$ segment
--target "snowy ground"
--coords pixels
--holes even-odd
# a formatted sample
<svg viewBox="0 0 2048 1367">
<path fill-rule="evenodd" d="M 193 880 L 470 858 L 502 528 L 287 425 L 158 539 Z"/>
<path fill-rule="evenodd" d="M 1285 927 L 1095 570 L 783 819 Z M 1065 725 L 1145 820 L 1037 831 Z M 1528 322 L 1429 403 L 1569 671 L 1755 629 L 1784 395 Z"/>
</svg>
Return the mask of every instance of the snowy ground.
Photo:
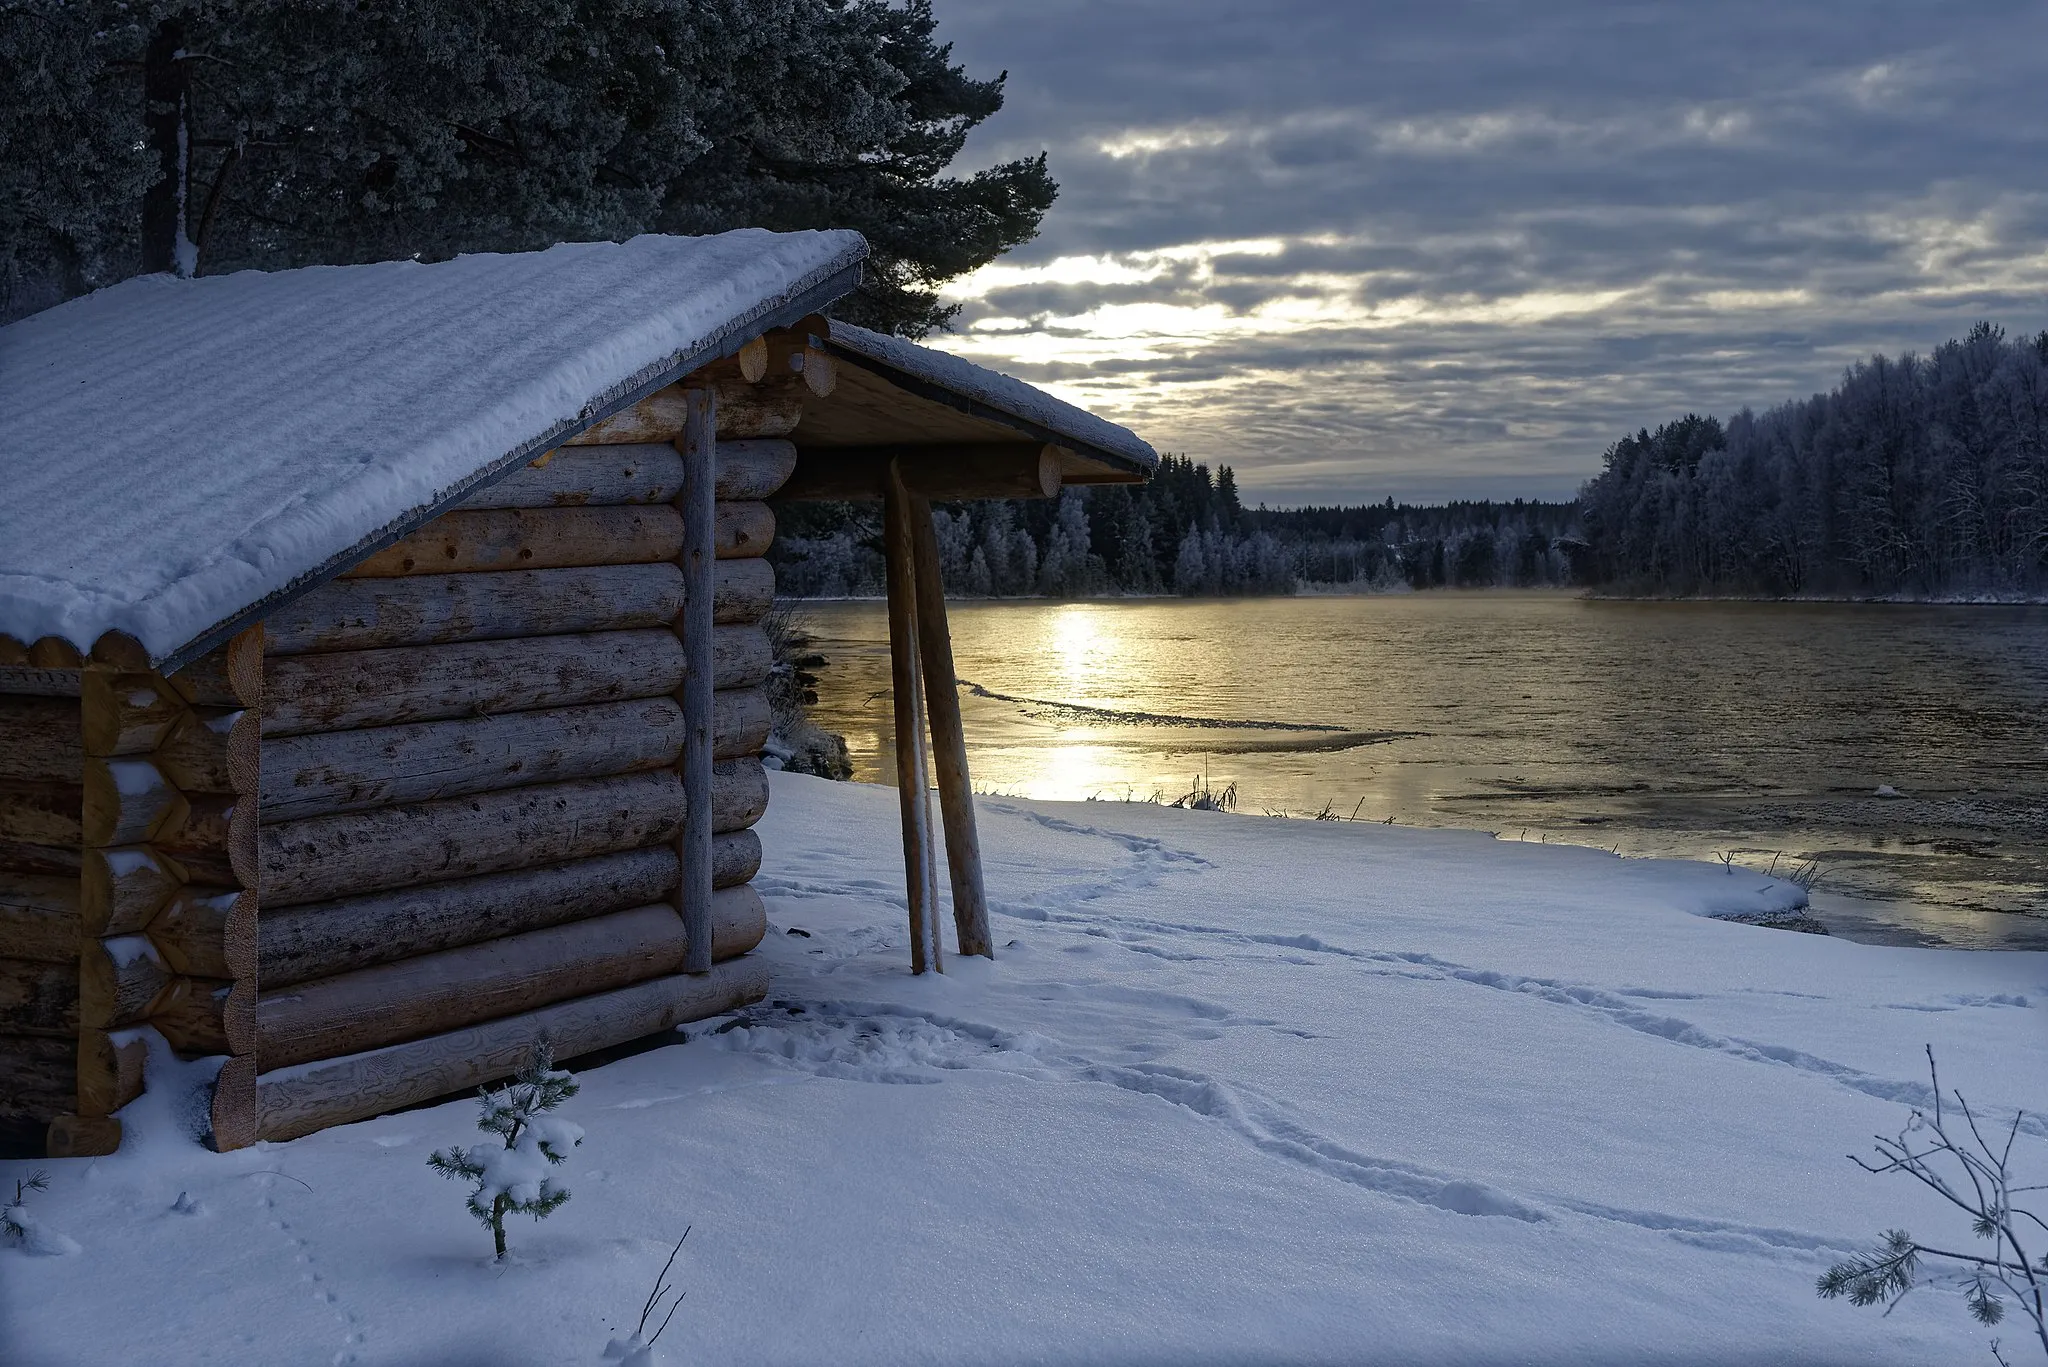
<svg viewBox="0 0 2048 1367">
<path fill-rule="evenodd" d="M 32 1210 L 83 1250 L 67 1257 L 0 1253 L 0 1360 L 13 1364 L 544 1364 L 590 1362 L 637 1308 L 675 1238 L 693 1227 L 676 1271 L 689 1296 L 663 1344 L 669 1363 L 1991 1363 L 1956 1294 L 1918 1291 L 1890 1318 L 1813 1296 L 1816 1273 L 1893 1224 L 1968 1246 L 1969 1234 L 1906 1179 L 1864 1176 L 1847 1161 L 1924 1097 L 1926 1042 L 1951 1081 L 1997 1118 L 2048 1102 L 2048 955 L 1880 948 L 1719 922 L 1698 914 L 1784 904 L 1790 890 L 1747 874 L 1457 833 L 1191 813 L 1139 805 L 983 802 L 1000 959 L 909 978 L 893 791 L 779 775 L 764 833 L 776 993 L 744 1026 L 593 1069 L 563 1113 L 589 1132 L 566 1173 L 575 1198 L 545 1222 L 512 1225 L 512 1265 L 491 1265 L 488 1237 L 424 1161 L 433 1147 L 477 1138 L 464 1101 L 222 1156 L 197 1149 L 148 1116 L 134 1154 L 58 1163 Z M 2014 1156 L 2020 1169 L 2048 1181 L 2048 1121 L 2029 1116 Z M 2025 1330 L 2007 1323 L 2006 1358 L 2029 1362 Z"/>
</svg>

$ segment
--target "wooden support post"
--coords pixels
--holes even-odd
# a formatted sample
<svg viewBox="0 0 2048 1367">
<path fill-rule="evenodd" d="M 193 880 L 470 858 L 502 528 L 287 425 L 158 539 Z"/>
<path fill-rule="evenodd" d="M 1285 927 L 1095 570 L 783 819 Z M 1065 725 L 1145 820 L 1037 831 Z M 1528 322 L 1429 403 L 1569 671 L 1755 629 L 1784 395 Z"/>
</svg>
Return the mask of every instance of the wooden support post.
<svg viewBox="0 0 2048 1367">
<path fill-rule="evenodd" d="M 687 935 L 686 973 L 710 973 L 712 966 L 712 719 L 714 679 L 711 642 L 714 623 L 712 570 L 715 557 L 716 397 L 708 387 L 686 390 L 684 430 L 678 444 L 684 463 L 682 492 L 678 502 L 683 521 L 683 546 L 680 561 L 684 578 L 683 606 L 678 628 L 684 646 L 682 776 L 685 807 L 677 848 L 679 868 L 677 904 Z"/>
<path fill-rule="evenodd" d="M 915 561 L 917 633 L 922 662 L 925 700 L 934 750 L 959 954 L 994 958 L 973 799 L 938 550 L 929 499 L 914 494 L 907 500 Z"/>
<path fill-rule="evenodd" d="M 936 857 L 932 836 L 927 784 L 928 767 L 916 600 L 916 572 L 911 497 L 895 464 L 891 463 L 885 502 L 885 536 L 887 595 L 891 652 L 896 760 L 901 812 L 913 973 L 943 969 L 937 929 Z"/>
</svg>

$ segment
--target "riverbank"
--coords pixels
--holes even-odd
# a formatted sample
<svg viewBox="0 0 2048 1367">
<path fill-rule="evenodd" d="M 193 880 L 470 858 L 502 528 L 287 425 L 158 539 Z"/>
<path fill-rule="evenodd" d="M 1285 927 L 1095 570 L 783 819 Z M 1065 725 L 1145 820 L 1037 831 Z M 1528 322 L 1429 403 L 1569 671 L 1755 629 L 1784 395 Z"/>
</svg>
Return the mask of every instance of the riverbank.
<svg viewBox="0 0 2048 1367">
<path fill-rule="evenodd" d="M 511 1224 L 512 1263 L 491 1265 L 488 1238 L 425 1161 L 431 1149 L 477 1138 L 466 1099 L 222 1156 L 179 1136 L 172 1098 L 149 1099 L 136 1153 L 56 1163 L 30 1208 L 81 1252 L 35 1259 L 0 1249 L 0 1357 L 32 1367 L 101 1362 L 530 1365 L 588 1362 L 635 1315 L 678 1235 L 692 1230 L 669 1279 L 688 1296 L 662 1344 L 671 1363 L 1450 1362 L 1477 1364 L 1933 1363 L 1982 1359 L 1987 1338 L 1953 1291 L 1916 1293 L 1889 1317 L 1814 1297 L 1814 1276 L 1893 1226 L 1970 1242 L 1954 1214 L 1904 1179 L 1864 1175 L 1842 1156 L 1900 1128 L 1926 1092 L 1923 1047 L 2001 1130 L 2048 1072 L 2048 955 L 1883 949 L 1726 923 L 1711 916 L 1793 904 L 1797 889 L 1737 871 L 1398 827 L 1292 822 L 1122 804 L 980 803 L 1000 958 L 908 976 L 895 793 L 778 774 L 764 827 L 772 1000 L 739 1018 L 689 1027 L 689 1041 L 588 1070 L 563 1114 L 587 1135 L 562 1175 L 574 1198 L 545 1222 Z M 2048 1174 L 2048 1129 L 2030 1118 L 2014 1143 L 2015 1169 Z"/>
</svg>

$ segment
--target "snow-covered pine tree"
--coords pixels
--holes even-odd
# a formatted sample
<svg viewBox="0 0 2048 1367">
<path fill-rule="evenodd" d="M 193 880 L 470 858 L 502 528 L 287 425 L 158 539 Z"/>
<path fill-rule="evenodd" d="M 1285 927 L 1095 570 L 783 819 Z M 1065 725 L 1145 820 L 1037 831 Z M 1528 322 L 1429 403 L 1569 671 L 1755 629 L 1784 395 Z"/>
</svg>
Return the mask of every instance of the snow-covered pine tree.
<svg viewBox="0 0 2048 1367">
<path fill-rule="evenodd" d="M 1001 108 L 1003 78 L 976 80 L 951 61 L 926 0 L 399 0 L 368 7 L 351 0 L 0 0 L 0 323 L 144 269 L 144 206 L 181 208 L 198 274 L 528 249 L 646 232 L 701 233 L 739 227 L 860 229 L 873 249 L 861 290 L 836 310 L 849 320 L 917 337 L 945 319 L 937 286 L 1030 238 L 1057 191 L 1040 154 L 958 178 L 944 173 L 972 129 Z M 165 193 L 162 117 L 144 102 L 145 57 L 153 45 L 172 54 L 184 100 L 185 183 Z"/>
<path fill-rule="evenodd" d="M 552 1047 L 543 1040 L 511 1084 L 498 1090 L 481 1089 L 478 1128 L 499 1138 L 501 1143 L 434 1151 L 428 1164 L 444 1176 L 474 1183 L 466 1207 L 492 1232 L 497 1260 L 506 1256 L 505 1216 L 516 1213 L 542 1219 L 569 1199 L 569 1189 L 556 1184 L 551 1168 L 565 1162 L 571 1149 L 583 1142 L 582 1128 L 547 1114 L 580 1090 L 570 1073 L 553 1068 Z"/>
</svg>

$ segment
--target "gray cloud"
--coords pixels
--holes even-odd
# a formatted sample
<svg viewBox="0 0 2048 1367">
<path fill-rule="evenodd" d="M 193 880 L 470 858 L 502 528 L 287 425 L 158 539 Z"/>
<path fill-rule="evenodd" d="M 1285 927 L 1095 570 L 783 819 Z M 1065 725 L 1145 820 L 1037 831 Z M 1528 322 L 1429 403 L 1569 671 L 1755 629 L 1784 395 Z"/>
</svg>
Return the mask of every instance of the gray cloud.
<svg viewBox="0 0 2048 1367">
<path fill-rule="evenodd" d="M 938 0 L 942 32 L 974 69 L 1009 68 L 1009 106 L 969 145 L 970 164 L 1046 148 L 1064 190 L 1039 239 L 964 287 L 955 349 L 1062 390 L 1130 423 L 1160 446 L 1235 464 L 1250 495 L 1276 501 L 1570 493 L 1620 432 L 1693 410 L 1724 412 L 1812 392 L 1869 351 L 1923 349 L 1985 316 L 2025 330 L 2048 325 L 2048 138 L 2039 91 L 2048 66 L 2048 10 L 2036 3 L 1604 5 L 1370 4 L 1331 0 Z"/>
</svg>

